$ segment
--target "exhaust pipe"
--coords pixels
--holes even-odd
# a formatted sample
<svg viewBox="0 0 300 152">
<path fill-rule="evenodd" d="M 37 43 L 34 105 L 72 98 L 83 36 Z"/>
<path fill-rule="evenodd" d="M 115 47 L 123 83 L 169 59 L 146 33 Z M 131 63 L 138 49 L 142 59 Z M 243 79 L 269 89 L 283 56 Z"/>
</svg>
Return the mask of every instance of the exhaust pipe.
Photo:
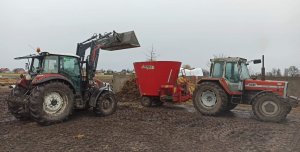
<svg viewBox="0 0 300 152">
<path fill-rule="evenodd" d="M 261 75 L 261 79 L 264 80 L 265 80 L 265 72 L 264 59 L 264 55 L 262 55 L 262 62 Z"/>
</svg>

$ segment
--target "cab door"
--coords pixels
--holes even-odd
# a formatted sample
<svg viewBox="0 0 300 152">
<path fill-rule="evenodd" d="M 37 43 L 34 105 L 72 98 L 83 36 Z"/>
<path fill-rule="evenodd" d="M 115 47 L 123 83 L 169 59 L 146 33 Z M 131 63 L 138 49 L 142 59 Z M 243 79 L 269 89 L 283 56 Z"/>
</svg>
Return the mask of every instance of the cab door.
<svg viewBox="0 0 300 152">
<path fill-rule="evenodd" d="M 240 68 L 237 62 L 227 62 L 225 66 L 225 74 L 224 76 L 227 83 L 229 87 L 230 91 L 236 92 L 238 91 L 242 91 L 243 89 L 243 84 L 241 80 L 240 79 L 240 74 L 239 70 Z"/>
<path fill-rule="evenodd" d="M 71 80 L 76 90 L 76 92 L 80 92 L 81 90 L 81 81 L 80 68 L 78 60 L 79 59 L 71 56 L 60 56 L 60 74 L 64 75 Z"/>
</svg>

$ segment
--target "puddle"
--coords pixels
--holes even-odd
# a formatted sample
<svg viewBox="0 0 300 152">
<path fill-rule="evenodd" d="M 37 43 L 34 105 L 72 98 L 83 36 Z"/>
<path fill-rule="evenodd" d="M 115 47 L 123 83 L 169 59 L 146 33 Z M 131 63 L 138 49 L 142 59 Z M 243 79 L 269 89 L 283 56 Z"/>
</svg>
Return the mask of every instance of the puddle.
<svg viewBox="0 0 300 152">
<path fill-rule="evenodd" d="M 181 104 L 180 106 L 180 104 L 176 105 L 178 104 L 175 105 L 174 103 L 173 107 L 179 108 L 191 113 L 197 112 L 196 111 L 196 109 L 191 105 L 185 105 Z"/>
<path fill-rule="evenodd" d="M 13 117 L 7 117 L 5 118 L 1 118 L 0 123 L 4 123 L 13 121 L 17 120 Z"/>
</svg>

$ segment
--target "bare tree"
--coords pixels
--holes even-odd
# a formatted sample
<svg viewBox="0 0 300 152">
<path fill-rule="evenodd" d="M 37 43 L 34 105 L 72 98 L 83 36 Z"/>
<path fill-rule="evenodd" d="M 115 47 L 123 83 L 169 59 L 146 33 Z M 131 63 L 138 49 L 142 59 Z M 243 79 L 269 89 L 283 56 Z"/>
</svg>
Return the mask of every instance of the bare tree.
<svg viewBox="0 0 300 152">
<path fill-rule="evenodd" d="M 277 69 L 275 68 L 274 67 L 271 71 L 271 76 L 276 76 L 277 72 Z"/>
<path fill-rule="evenodd" d="M 266 72 L 266 76 L 268 76 L 272 77 L 273 75 L 273 73 L 271 72 Z"/>
<path fill-rule="evenodd" d="M 213 59 L 220 58 L 225 58 L 229 56 L 222 54 L 217 54 L 219 55 L 214 54 L 213 57 Z M 206 65 L 209 70 L 211 66 L 211 62 L 209 60 L 206 64 Z"/>
<path fill-rule="evenodd" d="M 287 68 L 285 68 L 284 71 L 284 76 L 287 77 L 288 77 L 289 73 L 289 69 Z"/>
<path fill-rule="evenodd" d="M 188 64 L 186 64 L 182 66 L 182 68 L 191 70 L 193 68 Z"/>
<path fill-rule="evenodd" d="M 277 77 L 281 77 L 282 75 L 281 71 L 278 67 L 276 74 Z"/>
<path fill-rule="evenodd" d="M 281 71 L 279 68 L 273 68 L 271 72 L 270 71 L 271 75 L 272 76 L 281 77 L 282 76 Z"/>
<path fill-rule="evenodd" d="M 156 61 L 157 57 L 156 50 L 155 52 L 154 48 L 152 44 L 152 48 L 148 55 L 146 55 L 147 57 L 147 61 Z"/>
<path fill-rule="evenodd" d="M 222 54 L 217 54 L 219 55 L 214 54 L 213 57 L 216 58 L 225 58 L 229 56 Z"/>
<path fill-rule="evenodd" d="M 209 74 L 210 74 L 208 70 L 202 69 L 203 73 L 203 76 L 209 76 Z"/>
<path fill-rule="evenodd" d="M 299 69 L 295 66 L 290 66 L 288 70 L 290 70 L 288 72 L 291 77 L 296 77 L 298 75 L 299 71 Z"/>
</svg>

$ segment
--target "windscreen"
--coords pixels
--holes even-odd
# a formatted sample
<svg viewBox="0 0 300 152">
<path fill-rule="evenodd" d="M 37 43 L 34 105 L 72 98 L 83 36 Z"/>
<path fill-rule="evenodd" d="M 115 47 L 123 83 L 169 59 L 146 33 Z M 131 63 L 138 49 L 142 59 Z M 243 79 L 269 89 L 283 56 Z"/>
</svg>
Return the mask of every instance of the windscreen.
<svg viewBox="0 0 300 152">
<path fill-rule="evenodd" d="M 241 79 L 243 80 L 251 78 L 250 77 L 250 75 L 246 64 L 244 63 L 241 64 L 241 70 L 242 68 L 241 73 Z"/>
<path fill-rule="evenodd" d="M 43 62 L 42 68 L 43 67 L 42 73 L 58 73 L 58 56 L 46 56 Z"/>
</svg>

